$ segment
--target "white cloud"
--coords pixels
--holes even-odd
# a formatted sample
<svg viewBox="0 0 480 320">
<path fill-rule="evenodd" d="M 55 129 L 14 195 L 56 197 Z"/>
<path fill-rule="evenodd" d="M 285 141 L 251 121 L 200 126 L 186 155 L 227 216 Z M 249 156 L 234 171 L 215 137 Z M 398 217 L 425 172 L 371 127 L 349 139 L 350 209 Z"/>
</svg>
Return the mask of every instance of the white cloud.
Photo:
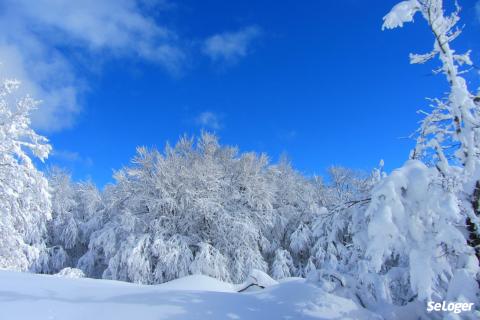
<svg viewBox="0 0 480 320">
<path fill-rule="evenodd" d="M 260 36 L 261 32 L 259 28 L 254 26 L 250 26 L 235 32 L 227 32 L 211 36 L 205 40 L 203 48 L 203 53 L 215 61 L 222 60 L 229 62 L 235 62 L 247 55 L 252 42 L 252 41 Z"/>
<path fill-rule="evenodd" d="M 43 102 L 33 116 L 34 127 L 52 132 L 73 125 L 76 115 L 82 110 L 78 99 L 86 88 L 74 66 L 66 57 L 65 48 L 94 61 L 100 56 L 105 57 L 133 56 L 159 64 L 172 72 L 178 71 L 184 58 L 183 52 L 177 45 L 176 35 L 170 30 L 164 27 L 145 15 L 143 9 L 161 6 L 165 2 L 153 0 L 83 0 L 79 1 L 57 0 L 4 0 L 0 5 L 0 70 L 2 77 L 15 77 L 23 82 L 22 90 Z"/>
<path fill-rule="evenodd" d="M 195 123 L 199 126 L 216 130 L 223 128 L 223 126 L 221 116 L 215 113 L 208 111 L 207 111 L 200 113 L 195 119 Z"/>
<path fill-rule="evenodd" d="M 75 162 L 82 158 L 79 156 L 81 155 L 77 152 L 74 152 L 66 150 L 53 150 L 51 156 L 58 159 L 70 162 Z"/>
</svg>

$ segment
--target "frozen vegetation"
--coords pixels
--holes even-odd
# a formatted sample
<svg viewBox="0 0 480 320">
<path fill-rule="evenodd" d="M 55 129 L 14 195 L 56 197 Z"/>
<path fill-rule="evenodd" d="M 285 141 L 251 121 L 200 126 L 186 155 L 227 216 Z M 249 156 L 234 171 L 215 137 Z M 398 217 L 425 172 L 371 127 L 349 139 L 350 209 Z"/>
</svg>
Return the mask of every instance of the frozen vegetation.
<svg viewBox="0 0 480 320">
<path fill-rule="evenodd" d="M 459 54 L 450 47 L 462 31 L 458 27 L 460 7 L 445 11 L 442 0 L 409 0 L 398 3 L 384 18 L 384 30 L 400 27 L 416 18 L 425 18 L 433 34 L 433 50 L 424 54 L 411 54 L 410 59 L 415 64 L 437 60 L 441 63 L 436 73 L 446 78 L 447 96 L 434 99 L 415 136 L 416 146 L 403 166 L 388 174 L 380 167 L 367 174 L 336 166 L 329 169 L 328 183 L 317 177 L 307 177 L 294 170 L 286 158 L 273 165 L 265 154 L 241 153 L 235 148 L 221 145 L 215 135 L 203 132 L 198 138 L 182 137 L 174 146 L 168 145 L 161 151 L 139 147 L 131 164 L 115 172 L 115 182 L 100 192 L 93 183 L 72 181 L 69 174 L 57 168 L 43 173 L 36 169 L 31 156 L 44 161 L 51 149 L 47 140 L 30 129 L 29 113 L 36 104 L 32 99 L 16 97 L 17 82 L 6 80 L 0 92 L 0 269 L 0 319 L 7 319 L 205 319 L 377 319 L 478 318 L 480 314 L 479 280 L 480 231 L 480 99 L 469 89 L 463 76 L 472 64 L 469 53 Z M 462 312 L 426 312 L 430 301 L 473 304 L 473 310 Z"/>
</svg>

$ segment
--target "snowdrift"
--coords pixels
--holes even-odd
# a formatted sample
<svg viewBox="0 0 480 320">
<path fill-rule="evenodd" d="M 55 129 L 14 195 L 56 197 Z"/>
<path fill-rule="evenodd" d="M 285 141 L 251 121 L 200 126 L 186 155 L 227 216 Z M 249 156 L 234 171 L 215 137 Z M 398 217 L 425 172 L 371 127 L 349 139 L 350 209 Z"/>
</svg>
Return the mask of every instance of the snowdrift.
<svg viewBox="0 0 480 320">
<path fill-rule="evenodd" d="M 148 286 L 115 281 L 40 275 L 7 271 L 0 271 L 0 320 L 74 320 L 78 319 L 101 320 L 113 319 L 117 320 L 128 319 L 156 320 L 165 319 L 291 319 L 379 319 L 379 317 L 363 309 L 352 301 L 329 294 L 301 279 L 294 279 L 270 286 L 260 291 L 241 293 L 236 292 L 235 286 L 201 275 L 190 276 L 159 285 Z"/>
</svg>

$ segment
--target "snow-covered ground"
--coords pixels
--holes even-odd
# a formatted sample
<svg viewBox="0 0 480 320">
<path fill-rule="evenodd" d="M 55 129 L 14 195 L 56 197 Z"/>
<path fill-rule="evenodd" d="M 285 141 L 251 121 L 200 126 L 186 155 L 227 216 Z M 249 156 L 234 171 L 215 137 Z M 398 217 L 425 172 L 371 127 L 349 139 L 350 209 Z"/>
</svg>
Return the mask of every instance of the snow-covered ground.
<svg viewBox="0 0 480 320">
<path fill-rule="evenodd" d="M 0 271 L 0 320 L 43 320 L 64 319 L 73 320 L 78 319 L 101 320 L 139 319 L 143 320 L 156 319 L 250 319 L 378 319 L 375 315 L 363 309 L 350 300 L 329 294 L 301 279 L 291 279 L 259 291 L 240 293 L 236 292 L 236 287 L 209 277 L 199 275 L 191 276 L 160 285 L 148 286 L 115 281 L 88 279 L 76 279 L 54 276 L 20 273 L 9 271 Z"/>
</svg>

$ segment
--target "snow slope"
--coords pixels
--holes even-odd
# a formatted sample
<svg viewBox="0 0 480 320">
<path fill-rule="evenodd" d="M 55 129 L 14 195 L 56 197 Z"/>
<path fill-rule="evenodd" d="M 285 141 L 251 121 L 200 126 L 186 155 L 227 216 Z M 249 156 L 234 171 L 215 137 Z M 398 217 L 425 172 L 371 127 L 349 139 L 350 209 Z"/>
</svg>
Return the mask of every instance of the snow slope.
<svg viewBox="0 0 480 320">
<path fill-rule="evenodd" d="M 81 278 L 77 279 L 4 271 L 0 271 L 0 320 L 22 320 L 87 319 L 91 320 L 126 319 L 158 320 L 165 319 L 310 319 L 378 319 L 375 315 L 363 309 L 349 300 L 329 294 L 301 279 L 293 279 L 256 292 L 238 293 L 234 291 L 234 286 L 208 277 L 199 275 L 191 276 L 160 285 L 148 286 L 112 281 Z"/>
</svg>

